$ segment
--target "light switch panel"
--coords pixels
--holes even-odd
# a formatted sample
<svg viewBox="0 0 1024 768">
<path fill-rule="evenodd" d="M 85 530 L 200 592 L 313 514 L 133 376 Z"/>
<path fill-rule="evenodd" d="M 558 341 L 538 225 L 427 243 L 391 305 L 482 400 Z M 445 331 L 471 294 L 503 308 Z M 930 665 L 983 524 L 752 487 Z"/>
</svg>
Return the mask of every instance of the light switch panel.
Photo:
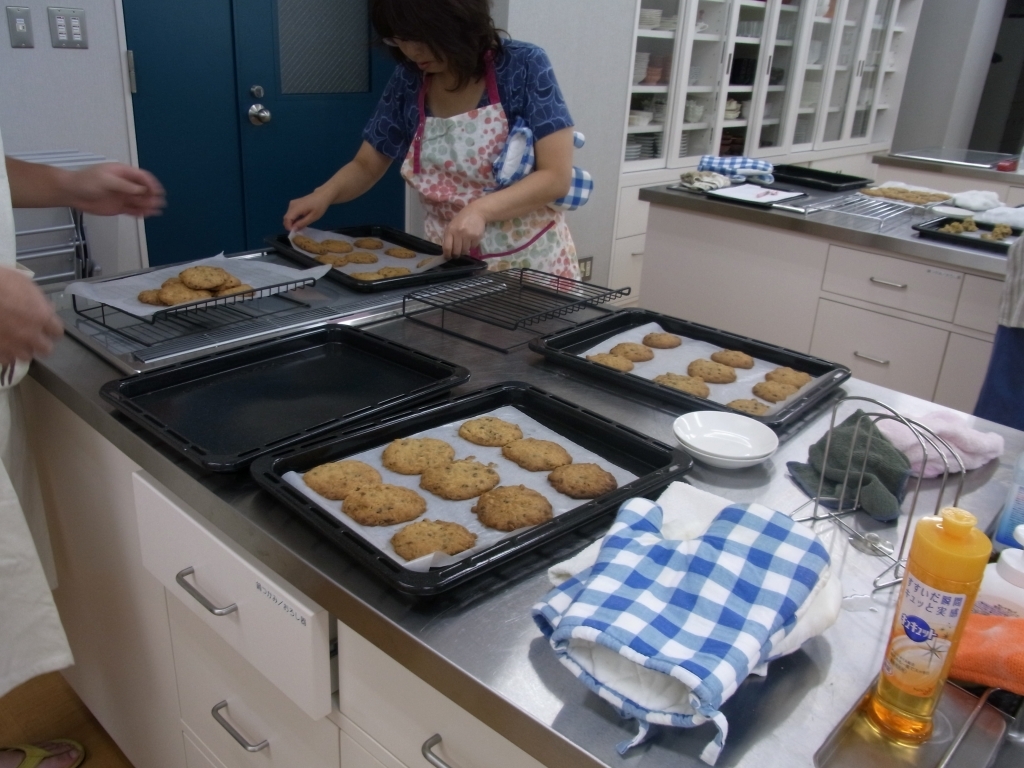
<svg viewBox="0 0 1024 768">
<path fill-rule="evenodd" d="M 52 46 L 56 48 L 88 48 L 85 15 L 85 11 L 81 9 L 54 7 L 47 7 Z"/>
<path fill-rule="evenodd" d="M 26 7 L 6 6 L 7 18 L 11 43 L 12 48 L 34 48 L 30 8 Z"/>
</svg>

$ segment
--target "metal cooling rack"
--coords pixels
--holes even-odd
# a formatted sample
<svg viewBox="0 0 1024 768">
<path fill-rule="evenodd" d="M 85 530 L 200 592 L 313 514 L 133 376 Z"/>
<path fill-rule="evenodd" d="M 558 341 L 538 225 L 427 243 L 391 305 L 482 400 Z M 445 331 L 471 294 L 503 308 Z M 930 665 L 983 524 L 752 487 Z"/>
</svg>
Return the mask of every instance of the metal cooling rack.
<svg viewBox="0 0 1024 768">
<path fill-rule="evenodd" d="M 456 315 L 513 332 L 528 332 L 531 336 L 541 332 L 532 328 L 554 320 L 561 320 L 571 325 L 566 316 L 586 308 L 593 308 L 629 294 L 631 288 L 611 289 L 530 269 L 518 269 L 488 274 L 413 292 L 403 297 L 403 314 L 413 320 L 448 333 L 504 352 L 524 342 L 519 340 L 507 345 L 490 344 L 474 334 L 460 333 L 449 314 Z M 427 322 L 416 316 L 440 312 L 440 323 Z"/>
<path fill-rule="evenodd" d="M 835 200 L 824 202 L 814 206 L 814 211 L 825 211 L 853 216 L 883 222 L 887 220 L 912 213 L 916 206 L 907 203 L 885 199 L 875 198 L 856 193 Z"/>
</svg>

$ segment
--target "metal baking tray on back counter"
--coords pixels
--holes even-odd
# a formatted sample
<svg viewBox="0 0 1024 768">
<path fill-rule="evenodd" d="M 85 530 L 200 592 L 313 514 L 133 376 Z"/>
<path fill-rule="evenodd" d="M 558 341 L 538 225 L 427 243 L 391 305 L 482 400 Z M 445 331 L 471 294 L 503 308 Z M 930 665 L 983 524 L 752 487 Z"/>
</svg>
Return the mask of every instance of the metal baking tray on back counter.
<svg viewBox="0 0 1024 768">
<path fill-rule="evenodd" d="M 682 451 L 526 383 L 509 381 L 470 393 L 443 404 L 431 405 L 386 418 L 375 425 L 338 432 L 263 456 L 252 464 L 250 471 L 259 484 L 346 554 L 399 592 L 422 598 L 437 596 L 473 581 L 499 567 L 513 573 L 516 559 L 587 529 L 590 540 L 604 532 L 623 501 L 636 497 L 655 498 L 671 482 L 679 479 L 693 467 L 693 459 Z M 515 531 L 498 542 L 453 563 L 423 571 L 408 569 L 291 485 L 284 477 L 289 472 L 303 473 L 318 465 L 340 460 L 440 426 L 459 422 L 509 406 L 608 463 L 636 475 L 636 479 L 592 500 L 586 500 L 543 523 Z M 428 509 L 420 519 L 435 519 L 428 502 Z"/>
<path fill-rule="evenodd" d="M 428 284 L 441 281 L 468 277 L 487 269 L 485 261 L 465 256 L 441 262 L 438 266 L 419 273 L 370 281 L 356 280 L 338 269 L 331 269 L 325 277 L 354 291 L 370 293 Z M 443 253 L 440 246 L 391 227 L 379 225 L 367 225 L 331 230 L 337 234 L 355 238 L 373 238 L 427 255 L 439 256 Z M 308 266 L 318 266 L 323 265 L 316 258 L 294 247 L 289 239 L 288 233 L 282 233 L 266 239 L 267 244 L 299 263 Z"/>
<path fill-rule="evenodd" d="M 646 310 L 628 309 L 594 320 L 569 330 L 549 335 L 531 342 L 530 348 L 551 360 L 616 386 L 668 402 L 686 411 L 703 410 L 735 411 L 722 404 L 661 385 L 643 377 L 618 371 L 586 359 L 581 353 L 630 329 L 656 322 L 667 332 L 683 337 L 720 345 L 724 349 L 741 351 L 757 359 L 798 370 L 809 374 L 818 381 L 775 413 L 762 416 L 747 415 L 780 432 L 786 430 L 837 389 L 841 383 L 850 377 L 851 371 L 844 366 L 771 344 L 677 318 Z"/>
<path fill-rule="evenodd" d="M 242 470 L 259 455 L 349 424 L 367 421 L 388 410 L 395 411 L 443 395 L 471 377 L 467 369 L 350 326 L 333 324 L 269 341 L 261 342 L 147 373 L 109 382 L 101 388 L 101 396 L 125 415 L 186 457 L 209 471 L 228 472 Z"/>
<path fill-rule="evenodd" d="M 782 164 L 774 166 L 772 173 L 776 180 L 812 188 L 835 192 L 850 191 L 859 189 L 874 183 L 871 179 L 795 165 Z"/>
</svg>

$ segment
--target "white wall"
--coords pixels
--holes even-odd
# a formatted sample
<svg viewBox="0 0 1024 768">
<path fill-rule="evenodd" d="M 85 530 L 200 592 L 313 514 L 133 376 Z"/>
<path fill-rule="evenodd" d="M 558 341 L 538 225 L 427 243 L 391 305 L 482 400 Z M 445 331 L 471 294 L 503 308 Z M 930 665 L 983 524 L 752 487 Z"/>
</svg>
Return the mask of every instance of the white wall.
<svg viewBox="0 0 1024 768">
<path fill-rule="evenodd" d="M 79 149 L 129 164 L 132 154 L 124 70 L 124 42 L 120 0 L 76 0 L 73 7 L 85 9 L 89 48 L 84 50 L 51 48 L 46 7 L 55 3 L 36 0 L 18 0 L 18 4 L 30 7 L 35 47 L 30 49 L 11 49 L 4 15 L 0 29 L 0 126 L 6 151 L 17 152 L 56 149 Z M 128 217 L 106 218 L 86 216 L 86 228 L 91 254 L 106 274 L 138 268 L 142 264 L 139 226 Z"/>
<path fill-rule="evenodd" d="M 923 3 L 892 145 L 894 151 L 934 147 L 964 148 L 968 147 L 1004 10 L 1006 0 L 927 0 Z"/>
</svg>

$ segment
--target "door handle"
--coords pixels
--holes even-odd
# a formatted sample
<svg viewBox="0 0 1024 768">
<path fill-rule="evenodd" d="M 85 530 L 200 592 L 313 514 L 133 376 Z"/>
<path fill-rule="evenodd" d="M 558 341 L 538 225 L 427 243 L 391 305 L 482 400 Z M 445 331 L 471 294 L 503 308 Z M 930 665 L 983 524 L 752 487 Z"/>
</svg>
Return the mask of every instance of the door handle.
<svg viewBox="0 0 1024 768">
<path fill-rule="evenodd" d="M 881 279 L 872 276 L 868 278 L 871 283 L 883 285 L 891 287 L 902 290 L 908 289 L 908 284 L 897 283 Z"/>
<path fill-rule="evenodd" d="M 436 768 L 452 768 L 449 764 L 437 757 L 432 751 L 433 747 L 441 743 L 442 739 L 441 734 L 435 734 L 422 744 L 421 749 L 421 754 L 430 764 Z"/>
<path fill-rule="evenodd" d="M 855 350 L 853 354 L 856 357 L 870 361 L 884 366 L 888 366 L 892 362 L 888 360 L 884 360 L 866 355 L 863 354 Z"/>
<path fill-rule="evenodd" d="M 257 752 L 269 747 L 269 741 L 265 739 L 257 744 L 253 744 L 247 741 L 219 712 L 228 706 L 227 699 L 217 704 L 213 707 L 211 713 L 213 717 L 233 738 L 237 743 L 249 752 Z"/>
<path fill-rule="evenodd" d="M 261 104 L 257 103 L 251 106 L 248 111 L 248 116 L 251 123 L 257 126 L 270 122 L 272 117 L 271 112 Z"/>
<path fill-rule="evenodd" d="M 191 566 L 184 569 L 177 574 L 175 578 L 176 582 L 189 594 L 211 613 L 217 616 L 223 616 L 231 613 L 237 610 L 237 604 L 233 603 L 223 608 L 219 608 L 215 606 L 195 587 L 184 579 L 186 576 L 194 574 L 194 567 Z"/>
</svg>

